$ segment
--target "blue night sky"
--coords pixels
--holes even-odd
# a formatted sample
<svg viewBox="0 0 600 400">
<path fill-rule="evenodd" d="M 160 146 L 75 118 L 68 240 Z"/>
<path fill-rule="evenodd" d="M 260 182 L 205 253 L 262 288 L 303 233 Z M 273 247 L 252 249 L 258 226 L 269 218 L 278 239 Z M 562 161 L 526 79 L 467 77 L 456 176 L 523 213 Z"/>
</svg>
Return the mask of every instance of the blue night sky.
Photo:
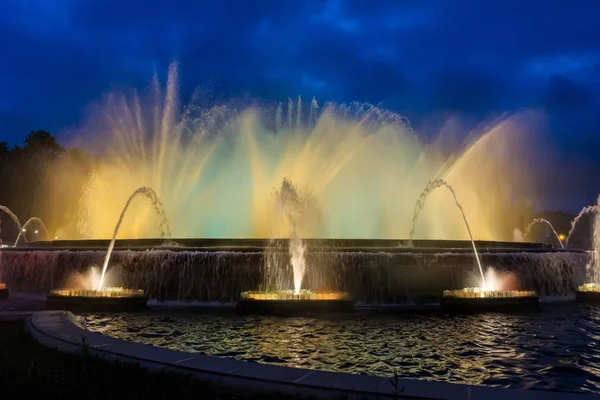
<svg viewBox="0 0 600 400">
<path fill-rule="evenodd" d="M 164 76 L 171 60 L 180 62 L 182 91 L 185 96 L 200 84 L 216 100 L 242 96 L 285 100 L 289 95 L 338 101 L 369 101 L 403 113 L 418 123 L 431 114 L 448 111 L 479 119 L 494 113 L 538 106 L 547 111 L 549 139 L 561 157 L 579 168 L 568 173 L 599 167 L 596 155 L 600 147 L 600 3 L 596 0 L 335 0 L 224 0 L 204 1 L 58 0 L 5 0 L 0 3 L 0 139 L 19 144 L 30 130 L 45 129 L 57 134 L 79 122 L 88 104 L 113 87 L 144 87 L 155 70 Z M 597 190 L 598 184 L 585 197 Z"/>
</svg>

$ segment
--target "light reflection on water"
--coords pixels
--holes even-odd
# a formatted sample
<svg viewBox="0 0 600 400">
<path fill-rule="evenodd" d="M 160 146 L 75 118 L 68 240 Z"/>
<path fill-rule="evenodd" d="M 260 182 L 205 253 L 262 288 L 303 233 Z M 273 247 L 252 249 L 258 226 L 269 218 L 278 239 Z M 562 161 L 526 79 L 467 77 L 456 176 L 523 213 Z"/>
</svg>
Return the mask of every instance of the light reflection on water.
<svg viewBox="0 0 600 400">
<path fill-rule="evenodd" d="M 205 314 L 157 311 L 140 314 L 95 314 L 88 317 L 88 329 L 120 338 L 180 350 L 271 364 L 363 374 L 390 376 L 394 369 L 403 377 L 462 383 L 568 391 L 591 391 L 600 394 L 600 310 L 580 305 L 551 305 L 538 312 L 515 314 L 450 315 L 442 313 L 391 315 L 354 314 L 350 316 L 330 316 L 326 318 L 286 318 L 237 315 L 229 312 Z"/>
</svg>

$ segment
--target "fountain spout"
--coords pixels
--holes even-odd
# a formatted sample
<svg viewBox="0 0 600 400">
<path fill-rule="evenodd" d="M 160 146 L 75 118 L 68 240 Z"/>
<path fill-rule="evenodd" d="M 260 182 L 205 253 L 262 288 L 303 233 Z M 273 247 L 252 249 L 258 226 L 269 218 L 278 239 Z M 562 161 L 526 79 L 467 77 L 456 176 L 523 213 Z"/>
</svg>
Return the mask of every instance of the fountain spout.
<svg viewBox="0 0 600 400">
<path fill-rule="evenodd" d="M 160 219 L 160 225 L 159 225 L 161 237 L 171 238 L 171 234 L 170 229 L 163 205 L 160 201 L 156 193 L 152 188 L 146 187 L 142 187 L 134 191 L 127 201 L 121 213 L 118 221 L 115 227 L 113 235 L 106 254 L 100 279 L 97 290 L 101 291 L 105 275 L 115 243 L 118 232 L 127 210 L 133 200 L 139 195 L 146 197 L 151 201 L 153 207 Z"/>
<path fill-rule="evenodd" d="M 470 227 L 462 206 L 458 201 L 455 191 L 444 179 L 434 179 L 428 183 L 425 189 L 421 194 L 416 203 L 412 222 L 412 226 L 409 237 L 410 241 L 412 242 L 416 226 L 416 223 L 421 211 L 424 207 L 428 196 L 436 189 L 442 187 L 446 187 L 451 193 L 454 199 L 456 205 L 460 211 L 464 220 L 472 246 L 476 260 L 481 276 L 483 288 L 487 288 L 485 278 L 479 257 L 474 241 Z"/>
</svg>

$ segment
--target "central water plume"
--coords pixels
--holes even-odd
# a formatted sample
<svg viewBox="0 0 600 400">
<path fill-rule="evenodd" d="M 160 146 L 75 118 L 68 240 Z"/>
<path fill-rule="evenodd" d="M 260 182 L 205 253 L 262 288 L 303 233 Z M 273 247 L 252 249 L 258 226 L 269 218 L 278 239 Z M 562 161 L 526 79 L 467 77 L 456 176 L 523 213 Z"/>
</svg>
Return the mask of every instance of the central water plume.
<svg viewBox="0 0 600 400">
<path fill-rule="evenodd" d="M 269 246 L 265 250 L 265 272 L 264 281 L 269 289 L 281 290 L 287 288 L 285 276 L 286 264 L 290 264 L 292 268 L 294 292 L 299 294 L 307 266 L 306 256 L 307 247 L 300 233 L 312 228 L 319 227 L 322 223 L 322 217 L 316 198 L 311 191 L 305 188 L 295 186 L 289 178 L 283 178 L 280 187 L 275 190 L 273 194 L 276 201 L 272 219 L 273 225 Z M 288 251 L 289 257 L 283 261 L 281 257 L 281 237 L 288 238 Z"/>
<path fill-rule="evenodd" d="M 153 189 L 146 187 L 141 187 L 134 191 L 127 201 L 123 208 L 118 221 L 114 229 L 114 232 L 110 243 L 107 252 L 103 265 L 102 271 L 97 290 L 101 291 L 106 272 L 115 243 L 118 232 L 125 215 L 132 201 L 139 195 L 146 197 L 150 200 L 151 204 L 159 218 L 160 237 L 165 237 L 170 238 L 171 236 L 170 228 L 168 222 L 163 206 L 158 197 Z"/>
<path fill-rule="evenodd" d="M 173 233 L 179 237 L 271 237 L 273 198 L 270 194 L 284 175 L 298 185 L 310 185 L 320 203 L 324 219 L 319 226 L 306 225 L 296 232 L 301 238 L 406 238 L 409 233 L 413 200 L 431 178 L 441 177 L 463 193 L 461 200 L 472 223 L 473 235 L 479 239 L 498 240 L 509 238 L 514 222 L 509 187 L 527 197 L 533 189 L 532 179 L 522 174 L 535 169 L 523 164 L 533 159 L 526 154 L 516 156 L 515 151 L 534 148 L 523 143 L 528 137 L 522 128 L 524 118 L 515 116 L 467 133 L 454 121 L 449 121 L 435 134 L 418 136 L 405 118 L 395 113 L 362 103 L 339 104 L 289 100 L 272 106 L 230 106 L 198 107 L 195 100 L 182 107 L 179 103 L 177 68 L 172 64 L 165 89 L 155 77 L 147 95 L 112 93 L 92 108 L 77 138 L 98 152 L 103 162 L 93 172 L 82 199 L 79 232 L 83 238 L 111 237 L 113 226 L 129 193 L 141 186 L 152 187 L 161 199 L 169 216 Z M 460 224 L 460 217 L 444 211 L 444 206 L 433 197 L 429 207 L 436 210 L 423 218 L 421 235 L 429 238 L 468 239 Z M 152 237 L 155 228 L 146 218 L 153 210 L 143 204 L 121 230 L 120 238 Z"/>
<path fill-rule="evenodd" d="M 453 188 L 445 181 L 441 179 L 437 179 L 429 182 L 424 190 L 419 197 L 416 203 L 413 216 L 412 227 L 410 232 L 409 239 L 412 241 L 414 234 L 417 220 L 421 212 L 425 205 L 427 199 L 431 193 L 438 188 L 445 187 L 449 190 L 453 197 L 455 203 L 461 214 L 469 236 L 479 270 L 481 275 L 482 285 L 483 289 L 487 289 L 486 281 L 479 257 L 472 234 L 471 229 L 464 211 L 463 207 L 459 202 Z"/>
</svg>

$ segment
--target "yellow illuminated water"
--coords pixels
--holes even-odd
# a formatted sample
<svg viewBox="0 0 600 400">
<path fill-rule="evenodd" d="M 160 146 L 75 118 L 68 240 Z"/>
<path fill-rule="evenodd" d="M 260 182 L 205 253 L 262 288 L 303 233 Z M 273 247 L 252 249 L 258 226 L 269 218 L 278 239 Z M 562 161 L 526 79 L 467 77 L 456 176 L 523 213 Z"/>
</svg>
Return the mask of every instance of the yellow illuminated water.
<svg viewBox="0 0 600 400">
<path fill-rule="evenodd" d="M 176 65 L 172 65 L 165 88 L 155 78 L 148 95 L 112 93 L 93 107 L 86 121 L 76 135 L 79 141 L 103 155 L 103 163 L 92 172 L 81 202 L 77 236 L 85 238 L 110 238 L 121 211 L 131 193 L 143 186 L 154 188 L 164 206 L 174 237 L 287 237 L 290 231 L 284 219 L 274 218 L 274 191 L 286 177 L 296 185 L 307 188 L 315 197 L 319 209 L 318 218 L 302 218 L 297 225 L 298 237 L 377 238 L 405 238 L 409 235 L 415 201 L 431 178 L 444 178 L 455 190 L 460 198 L 476 240 L 511 240 L 516 223 L 512 206 L 516 195 L 527 198 L 530 179 L 527 157 L 519 157 L 520 151 L 526 149 L 529 138 L 523 124 L 528 116 L 521 115 L 501 120 L 487 128 L 466 146 L 455 145 L 449 124 L 432 140 L 425 142 L 398 115 L 366 105 L 335 106 L 331 105 L 298 107 L 251 107 L 238 110 L 223 106 L 206 110 L 180 106 Z M 459 211 L 454 208 L 449 193 L 439 191 L 431 195 L 416 227 L 415 238 L 448 239 L 467 239 L 468 235 Z M 149 203 L 136 199 L 120 229 L 119 238 L 157 237 L 156 217 Z"/>
</svg>

